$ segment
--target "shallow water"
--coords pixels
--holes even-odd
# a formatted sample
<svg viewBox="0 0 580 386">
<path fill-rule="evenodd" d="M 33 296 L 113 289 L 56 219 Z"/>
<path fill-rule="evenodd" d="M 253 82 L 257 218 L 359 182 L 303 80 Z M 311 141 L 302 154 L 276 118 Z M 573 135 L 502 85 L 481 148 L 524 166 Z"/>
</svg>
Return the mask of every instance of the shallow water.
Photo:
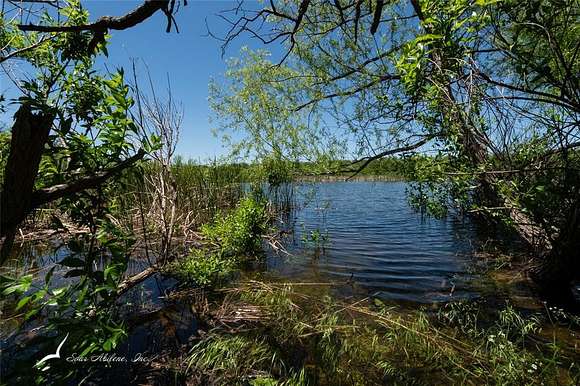
<svg viewBox="0 0 580 386">
<path fill-rule="evenodd" d="M 473 245 L 478 242 L 474 226 L 469 220 L 450 216 L 445 219 L 426 218 L 412 209 L 408 204 L 405 192 L 406 184 L 402 182 L 380 182 L 358 181 L 303 184 L 297 186 L 295 191 L 299 209 L 295 211 L 286 226 L 293 231 L 287 247 L 292 257 L 273 257 L 268 260 L 268 270 L 281 276 L 314 278 L 322 280 L 347 281 L 353 283 L 373 296 L 396 301 L 427 303 L 477 296 L 477 291 L 469 284 L 473 276 L 467 269 L 472 259 Z"/>
<path fill-rule="evenodd" d="M 268 251 L 267 261 L 244 273 L 242 279 L 254 277 L 285 281 L 331 282 L 337 285 L 324 288 L 339 296 L 370 296 L 414 308 L 420 305 L 484 297 L 490 308 L 503 307 L 505 298 L 518 299 L 519 309 L 538 310 L 545 306 L 533 295 L 525 282 L 515 283 L 511 280 L 505 285 L 473 269 L 478 263 L 474 253 L 487 236 L 479 234 L 477 226 L 468 219 L 450 216 L 444 219 L 425 218 L 408 206 L 404 182 L 349 182 L 302 183 L 293 187 L 297 207 L 281 223 L 287 234 L 284 245 L 290 255 Z M 182 289 L 174 279 L 155 274 L 130 290 L 119 299 L 121 314 L 126 323 L 129 337 L 114 351 L 118 355 L 133 358 L 139 354 L 162 358 L 185 352 L 197 338 L 198 324 L 193 298 L 189 296 L 174 299 L 171 295 Z M 0 341 L 3 351 L 0 369 L 5 375 L 20 368 L 25 372 L 45 353 L 53 349 L 54 339 L 41 341 L 24 351 L 18 344 L 36 336 L 29 327 L 17 333 L 17 320 L 3 324 Z M 43 248 L 31 246 L 19 250 L 21 270 L 38 272 L 38 280 L 42 280 L 45 271 L 70 253 L 66 246 L 59 247 L 56 243 Z M 148 375 L 144 372 L 148 367 L 133 364 L 104 369 L 98 376 L 104 383 L 129 384 Z M 148 266 L 147 260 L 143 257 L 130 261 L 127 274 L 135 274 Z M 52 278 L 59 286 L 69 279 L 62 277 L 63 270 Z"/>
</svg>

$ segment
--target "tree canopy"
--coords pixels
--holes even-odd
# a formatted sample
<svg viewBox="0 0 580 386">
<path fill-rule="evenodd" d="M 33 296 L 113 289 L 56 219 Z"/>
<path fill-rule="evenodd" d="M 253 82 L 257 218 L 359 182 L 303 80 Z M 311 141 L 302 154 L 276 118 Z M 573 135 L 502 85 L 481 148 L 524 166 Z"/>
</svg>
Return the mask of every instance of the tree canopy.
<svg viewBox="0 0 580 386">
<path fill-rule="evenodd" d="M 419 205 L 438 209 L 456 205 L 473 212 L 484 213 L 512 227 L 544 257 L 563 247 L 569 264 L 578 264 L 570 243 L 578 234 L 579 188 L 578 154 L 580 101 L 579 97 L 580 41 L 578 2 L 540 0 L 528 2 L 484 0 L 369 2 L 365 1 L 272 1 L 258 11 L 236 8 L 245 15 L 234 19 L 224 44 L 244 33 L 268 43 L 282 42 L 286 54 L 274 61 L 266 51 L 243 51 L 240 59 L 232 60 L 227 82 L 210 86 L 211 100 L 223 133 L 241 129 L 239 148 L 263 156 L 272 153 L 292 159 L 351 158 L 353 174 L 383 156 L 416 151 L 431 154 L 428 164 L 420 163 L 414 178 L 418 184 L 413 201 Z"/>
</svg>

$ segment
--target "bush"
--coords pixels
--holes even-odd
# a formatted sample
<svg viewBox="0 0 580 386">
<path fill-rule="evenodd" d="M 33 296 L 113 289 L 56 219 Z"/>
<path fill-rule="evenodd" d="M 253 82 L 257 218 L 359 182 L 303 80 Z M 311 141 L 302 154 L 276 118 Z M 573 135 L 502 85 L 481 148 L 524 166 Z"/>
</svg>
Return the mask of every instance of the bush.
<svg viewBox="0 0 580 386">
<path fill-rule="evenodd" d="M 202 287 L 214 287 L 227 280 L 235 272 L 235 261 L 221 256 L 217 254 L 210 254 L 203 250 L 192 250 L 189 256 L 170 265 L 167 271 L 171 274 L 186 282 L 194 283 Z"/>
<path fill-rule="evenodd" d="M 269 217 L 264 203 L 248 197 L 240 201 L 236 209 L 227 216 L 216 218 L 213 223 L 204 225 L 201 229 L 203 235 L 210 241 L 215 243 L 220 247 L 220 251 L 223 255 L 240 257 L 251 255 L 255 255 L 262 249 L 261 236 L 267 232 L 269 228 Z"/>
</svg>

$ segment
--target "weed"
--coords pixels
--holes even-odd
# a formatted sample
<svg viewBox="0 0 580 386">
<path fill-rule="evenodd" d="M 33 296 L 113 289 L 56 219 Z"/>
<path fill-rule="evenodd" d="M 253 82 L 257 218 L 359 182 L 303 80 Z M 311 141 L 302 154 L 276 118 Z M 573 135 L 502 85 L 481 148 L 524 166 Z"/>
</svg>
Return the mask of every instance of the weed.
<svg viewBox="0 0 580 386">
<path fill-rule="evenodd" d="M 191 355 L 188 360 L 188 369 L 194 368 L 210 375 L 214 382 L 225 383 L 236 381 L 241 383 L 259 375 L 267 375 L 272 370 L 283 366 L 276 351 L 260 338 L 253 339 L 242 335 L 212 335 L 194 346 L 191 351 Z"/>
<path fill-rule="evenodd" d="M 220 376 L 211 380 L 209 384 L 221 384 L 227 372 L 230 381 L 240 376 L 252 385 L 297 384 L 325 384 L 329 385 L 362 384 L 551 384 L 557 375 L 561 384 L 574 384 L 578 370 L 575 364 L 565 367 L 558 360 L 561 356 L 554 347 L 549 356 L 527 343 L 538 330 L 538 320 L 533 317 L 522 317 L 509 305 L 498 312 L 497 321 L 485 328 L 480 327 L 478 306 L 467 302 L 446 306 L 438 315 L 438 320 L 445 323 L 436 326 L 426 312 L 398 313 L 396 308 L 389 308 L 379 305 L 372 309 L 360 302 L 348 304 L 336 301 L 328 296 L 321 296 L 319 289 L 313 294 L 298 291 L 290 284 L 280 284 L 252 282 L 233 291 L 243 304 L 251 303 L 262 310 L 264 316 L 258 325 L 251 328 L 242 328 L 238 335 L 222 335 L 217 329 L 193 350 L 188 365 Z M 223 349 L 219 350 L 214 346 L 219 344 Z"/>
<path fill-rule="evenodd" d="M 302 235 L 302 241 L 305 245 L 310 246 L 316 248 L 324 248 L 326 245 L 329 239 L 328 231 L 326 229 L 323 233 L 318 229 L 314 229 Z"/>
</svg>

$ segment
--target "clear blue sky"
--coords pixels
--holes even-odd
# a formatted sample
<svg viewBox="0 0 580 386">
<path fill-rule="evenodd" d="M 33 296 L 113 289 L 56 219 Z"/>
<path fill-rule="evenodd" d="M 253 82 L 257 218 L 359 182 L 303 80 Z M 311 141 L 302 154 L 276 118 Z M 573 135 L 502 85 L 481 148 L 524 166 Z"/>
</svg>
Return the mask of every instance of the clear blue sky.
<svg viewBox="0 0 580 386">
<path fill-rule="evenodd" d="M 183 157 L 203 160 L 226 154 L 227 150 L 222 147 L 220 140 L 212 135 L 209 121 L 210 111 L 207 100 L 209 79 L 213 77 L 217 79 L 222 78 L 226 68 L 225 59 L 236 56 L 242 46 L 261 47 L 260 43 L 245 36 L 238 38 L 229 47 L 222 58 L 221 42 L 207 35 L 206 21 L 212 32 L 219 36 L 223 36 L 227 30 L 227 24 L 216 15 L 220 11 L 233 8 L 238 2 L 226 1 L 188 1 L 187 7 L 182 7 L 175 16 L 180 32 L 165 33 L 167 20 L 163 13 L 159 12 L 144 22 L 126 31 L 110 31 L 112 36 L 108 47 L 109 57 L 104 62 L 112 70 L 122 65 L 129 73 L 131 66 L 131 58 L 136 58 L 147 64 L 153 79 L 160 92 L 165 92 L 168 78 L 171 84 L 174 99 L 182 102 L 184 109 L 184 120 L 177 151 Z M 141 4 L 143 0 L 88 0 L 81 3 L 89 10 L 92 20 L 104 15 L 122 15 Z M 6 79 L 1 79 L 2 91 L 8 96 L 17 96 Z M 258 7 L 258 2 L 246 1 L 245 8 Z M 278 49 L 274 46 L 270 46 L 274 52 Z"/>
</svg>

